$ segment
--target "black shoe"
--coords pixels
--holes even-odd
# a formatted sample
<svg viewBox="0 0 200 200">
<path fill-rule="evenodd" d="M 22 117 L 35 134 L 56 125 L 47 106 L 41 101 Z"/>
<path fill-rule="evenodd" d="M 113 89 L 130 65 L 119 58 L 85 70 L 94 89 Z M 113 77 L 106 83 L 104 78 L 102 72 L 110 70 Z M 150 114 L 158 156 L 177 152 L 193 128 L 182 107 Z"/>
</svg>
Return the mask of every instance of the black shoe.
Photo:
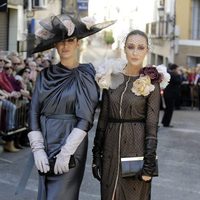
<svg viewBox="0 0 200 200">
<path fill-rule="evenodd" d="M 163 127 L 173 128 L 175 126 L 169 125 L 163 125 Z"/>
<path fill-rule="evenodd" d="M 17 142 L 14 144 L 17 149 L 23 149 L 23 146 L 19 143 Z"/>
<path fill-rule="evenodd" d="M 30 143 L 28 142 L 21 142 L 21 145 L 24 147 L 30 147 Z"/>
</svg>

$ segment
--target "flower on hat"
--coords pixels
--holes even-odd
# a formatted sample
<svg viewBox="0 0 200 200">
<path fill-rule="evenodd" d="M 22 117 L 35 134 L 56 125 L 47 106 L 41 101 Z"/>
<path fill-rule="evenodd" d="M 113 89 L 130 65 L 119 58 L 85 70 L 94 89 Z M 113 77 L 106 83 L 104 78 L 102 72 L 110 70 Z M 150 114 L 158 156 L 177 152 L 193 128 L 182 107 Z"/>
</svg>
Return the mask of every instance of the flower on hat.
<svg viewBox="0 0 200 200">
<path fill-rule="evenodd" d="M 86 26 L 89 31 L 90 29 L 94 24 L 95 26 L 95 19 L 91 17 L 86 16 L 86 17 L 81 18 L 81 20 Z"/>
<path fill-rule="evenodd" d="M 36 36 L 45 40 L 46 40 L 53 37 L 55 34 L 54 34 L 43 28 L 41 28 L 37 30 L 36 35 Z"/>
<path fill-rule="evenodd" d="M 75 27 L 74 22 L 73 24 L 71 20 L 64 20 L 63 23 L 64 25 L 67 29 L 68 30 L 67 35 L 70 36 L 72 35 L 75 29 Z"/>
<path fill-rule="evenodd" d="M 94 24 L 94 20 L 90 17 L 86 17 L 81 19 L 73 17 L 69 15 L 65 14 L 59 14 L 61 15 L 54 16 L 54 15 L 45 19 L 41 20 L 39 23 L 41 27 L 41 28 L 35 35 L 33 43 L 34 43 L 34 48 L 32 49 L 28 49 L 32 54 L 35 53 L 47 50 L 55 47 L 55 44 L 71 37 L 75 37 L 79 40 L 89 36 L 98 32 L 112 25 L 116 22 L 115 20 L 107 21 L 101 22 L 103 23 Z"/>
</svg>

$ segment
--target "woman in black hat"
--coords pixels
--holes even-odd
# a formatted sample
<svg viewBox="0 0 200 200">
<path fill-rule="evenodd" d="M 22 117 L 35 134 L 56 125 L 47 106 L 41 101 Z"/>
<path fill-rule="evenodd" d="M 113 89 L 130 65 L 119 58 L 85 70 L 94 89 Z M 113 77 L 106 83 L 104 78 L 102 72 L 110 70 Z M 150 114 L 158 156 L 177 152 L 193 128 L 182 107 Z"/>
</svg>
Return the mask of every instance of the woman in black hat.
<svg viewBox="0 0 200 200">
<path fill-rule="evenodd" d="M 32 98 L 30 110 L 30 131 L 28 135 L 34 158 L 35 164 L 39 172 L 39 183 L 38 200 L 63 200 L 67 198 L 69 200 L 78 200 L 79 196 L 79 191 L 83 176 L 85 166 L 88 141 L 87 132 L 92 128 L 94 112 L 98 102 L 98 88 L 94 79 L 95 72 L 92 64 L 79 64 L 77 57 L 77 53 L 79 46 L 79 39 L 81 39 L 95 33 L 114 23 L 112 22 L 107 22 L 96 25 L 90 23 L 88 17 L 81 20 L 77 20 L 67 15 L 58 15 L 42 21 L 39 23 L 43 27 L 38 33 L 39 43 L 32 53 L 43 51 L 55 47 L 60 57 L 60 63 L 44 69 L 40 72 L 37 78 L 34 92 Z"/>
</svg>

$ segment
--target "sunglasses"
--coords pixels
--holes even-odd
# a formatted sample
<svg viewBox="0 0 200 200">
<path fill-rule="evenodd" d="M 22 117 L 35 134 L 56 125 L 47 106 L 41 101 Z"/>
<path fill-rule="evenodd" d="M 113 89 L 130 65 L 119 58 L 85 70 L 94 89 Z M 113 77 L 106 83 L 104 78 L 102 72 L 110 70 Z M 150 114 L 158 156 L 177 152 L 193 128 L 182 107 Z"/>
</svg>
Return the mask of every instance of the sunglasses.
<svg viewBox="0 0 200 200">
<path fill-rule="evenodd" d="M 0 62 L 4 62 L 4 60 L 0 59 Z"/>
<path fill-rule="evenodd" d="M 13 69 L 11 67 L 4 67 L 5 70 Z"/>
<path fill-rule="evenodd" d="M 22 63 L 11 63 L 14 65 L 20 65 Z"/>
<path fill-rule="evenodd" d="M 28 70 L 23 71 L 30 74 L 31 72 Z"/>
</svg>

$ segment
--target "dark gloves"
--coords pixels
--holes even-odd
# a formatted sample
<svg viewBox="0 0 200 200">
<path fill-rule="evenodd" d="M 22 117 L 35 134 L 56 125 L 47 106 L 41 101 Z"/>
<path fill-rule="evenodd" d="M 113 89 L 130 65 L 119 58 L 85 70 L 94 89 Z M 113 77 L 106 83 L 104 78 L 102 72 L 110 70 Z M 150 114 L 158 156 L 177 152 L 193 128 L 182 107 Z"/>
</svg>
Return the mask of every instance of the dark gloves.
<svg viewBox="0 0 200 200">
<path fill-rule="evenodd" d="M 94 145 L 92 150 L 93 154 L 93 159 L 92 170 L 94 178 L 95 178 L 100 181 L 101 180 L 102 170 L 102 160 L 103 150 L 102 152 L 103 144 L 103 131 L 99 130 L 97 130 L 96 135 L 94 139 Z"/>
<path fill-rule="evenodd" d="M 94 178 L 95 178 L 99 181 L 101 181 L 102 169 L 102 162 L 100 157 L 96 158 L 93 158 L 92 171 Z"/>
<path fill-rule="evenodd" d="M 145 148 L 144 159 L 144 163 L 142 173 L 142 175 L 149 176 L 153 176 L 154 172 L 156 168 L 156 155 L 157 143 L 157 139 L 153 137 L 149 138 L 148 137 L 145 141 Z"/>
</svg>

